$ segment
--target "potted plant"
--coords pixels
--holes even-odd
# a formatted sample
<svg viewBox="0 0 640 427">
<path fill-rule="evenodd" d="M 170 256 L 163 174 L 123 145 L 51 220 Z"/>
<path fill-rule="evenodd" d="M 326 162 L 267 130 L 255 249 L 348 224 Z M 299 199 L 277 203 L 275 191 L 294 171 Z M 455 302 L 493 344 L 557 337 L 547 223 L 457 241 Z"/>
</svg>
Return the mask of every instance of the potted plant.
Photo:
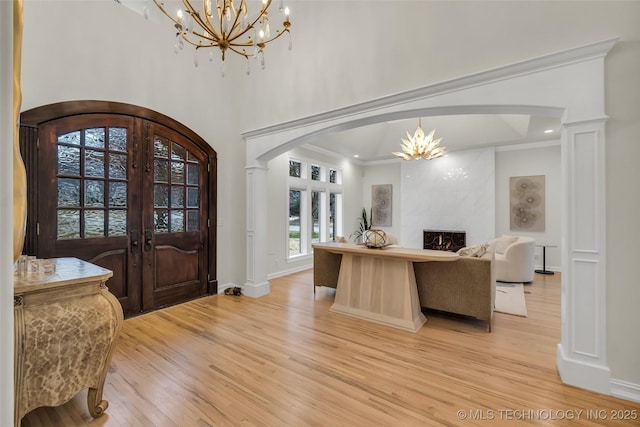
<svg viewBox="0 0 640 427">
<path fill-rule="evenodd" d="M 360 219 L 358 220 L 360 221 L 358 230 L 357 230 L 349 236 L 353 238 L 355 243 L 361 243 L 364 238 L 364 235 L 367 230 L 371 229 L 372 225 L 371 221 L 372 217 L 372 211 L 371 209 L 368 217 L 365 207 L 363 207 Z"/>
</svg>

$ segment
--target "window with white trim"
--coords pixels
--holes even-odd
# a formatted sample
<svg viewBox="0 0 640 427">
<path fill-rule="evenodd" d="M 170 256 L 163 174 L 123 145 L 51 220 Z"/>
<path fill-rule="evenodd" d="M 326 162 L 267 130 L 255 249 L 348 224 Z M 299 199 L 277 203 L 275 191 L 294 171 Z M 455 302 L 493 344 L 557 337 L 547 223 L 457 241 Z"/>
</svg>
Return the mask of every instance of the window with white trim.
<svg viewBox="0 0 640 427">
<path fill-rule="evenodd" d="M 341 170 L 335 167 L 317 162 L 294 158 L 290 158 L 288 185 L 289 196 L 287 238 L 288 249 L 287 254 L 288 259 L 310 254 L 314 243 L 333 240 L 342 233 L 342 179 Z"/>
</svg>

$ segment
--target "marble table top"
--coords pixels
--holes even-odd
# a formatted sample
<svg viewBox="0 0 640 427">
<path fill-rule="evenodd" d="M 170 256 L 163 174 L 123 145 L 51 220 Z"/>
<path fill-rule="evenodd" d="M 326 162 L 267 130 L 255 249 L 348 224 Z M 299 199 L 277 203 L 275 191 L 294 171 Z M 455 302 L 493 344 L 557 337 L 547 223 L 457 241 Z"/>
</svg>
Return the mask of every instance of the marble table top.
<svg viewBox="0 0 640 427">
<path fill-rule="evenodd" d="M 113 272 L 109 270 L 88 262 L 72 257 L 45 259 L 45 263 L 51 263 L 55 270 L 51 273 L 40 273 L 14 274 L 14 295 L 35 290 L 40 290 L 66 286 L 96 280 L 106 280 L 112 276 Z"/>
</svg>

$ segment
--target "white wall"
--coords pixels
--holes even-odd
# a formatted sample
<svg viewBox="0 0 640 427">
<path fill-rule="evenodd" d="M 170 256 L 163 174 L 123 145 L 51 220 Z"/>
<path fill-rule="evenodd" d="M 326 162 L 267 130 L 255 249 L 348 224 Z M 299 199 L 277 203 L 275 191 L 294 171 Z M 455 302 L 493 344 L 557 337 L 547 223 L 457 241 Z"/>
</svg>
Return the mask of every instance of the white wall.
<svg viewBox="0 0 640 427">
<path fill-rule="evenodd" d="M 267 254 L 268 261 L 267 268 L 271 276 L 286 274 L 289 270 L 293 270 L 300 267 L 300 263 L 293 265 L 289 265 L 286 260 L 288 245 L 287 235 L 288 215 L 288 193 L 287 180 L 289 169 L 288 154 L 284 154 L 273 159 L 268 163 L 269 201 L 267 216 L 268 216 L 269 232 Z M 310 260 L 304 260 L 304 264 L 310 263 Z"/>
<path fill-rule="evenodd" d="M 608 117 L 606 128 L 607 145 L 606 150 L 606 177 L 607 269 L 607 326 L 608 358 L 613 378 L 621 380 L 614 391 L 619 395 L 625 395 L 640 400 L 640 339 L 631 339 L 628 331 L 640 330 L 640 287 L 638 283 L 638 272 L 640 224 L 636 216 L 640 209 L 640 193 L 636 186 L 640 179 L 640 170 L 638 163 L 640 156 L 640 145 L 637 140 L 640 133 L 640 97 L 638 93 L 640 74 L 640 27 L 637 20 L 640 15 L 640 2 L 628 2 L 612 17 L 608 17 L 622 39 L 618 45 L 608 56 L 605 64 L 606 82 L 605 104 Z M 623 4 L 616 2 L 616 9 Z"/>
<path fill-rule="evenodd" d="M 371 203 L 372 189 L 372 185 L 388 184 L 392 184 L 392 222 L 390 227 L 385 227 L 375 226 L 392 234 L 399 238 L 399 244 L 404 244 L 400 239 L 402 221 L 401 198 L 402 189 L 400 175 L 400 162 L 389 163 L 373 165 L 368 165 L 363 168 L 362 195 L 362 205 L 370 214 L 372 205 Z M 355 228 L 346 233 L 348 237 L 355 229 Z"/>
<path fill-rule="evenodd" d="M 495 183 L 496 207 L 495 227 L 497 237 L 503 234 L 529 236 L 535 239 L 537 245 L 550 245 L 558 247 L 546 249 L 546 268 L 555 271 L 561 271 L 561 199 L 562 193 L 560 155 L 560 146 L 558 141 L 552 145 L 548 144 L 540 148 L 521 149 L 516 146 L 496 150 L 496 179 Z M 530 232 L 510 230 L 509 204 L 509 178 L 515 176 L 530 176 L 533 175 L 545 175 L 545 232 Z M 543 260 L 541 248 L 536 248 L 536 265 L 541 268 Z"/>
<path fill-rule="evenodd" d="M 507 1 L 347 0 L 306 0 L 291 2 L 293 50 L 267 48 L 267 69 L 248 78 L 247 99 L 262 98 L 265 102 L 251 102 L 243 112 L 248 129 L 254 129 L 368 100 L 506 64 L 528 59 L 621 35 L 637 22 L 637 7 L 617 1 Z M 283 99 L 295 99 L 297 102 L 277 102 Z M 620 28 L 621 20 L 627 26 Z M 287 82 L 281 85 L 273 82 Z"/>
<path fill-rule="evenodd" d="M 472 245 L 488 241 L 494 237 L 495 212 L 494 159 L 494 148 L 451 152 L 447 156 L 429 161 L 406 161 L 401 163 L 402 185 L 401 207 L 402 211 L 402 227 L 401 240 L 405 247 L 423 248 L 423 229 L 461 230 L 466 232 L 467 245 Z"/>
<path fill-rule="evenodd" d="M 222 79 L 218 65 L 203 59 L 197 69 L 193 63 L 193 52 L 186 49 L 177 56 L 174 51 L 175 34 L 173 30 L 150 21 L 111 0 L 83 1 L 51 1 L 25 0 L 24 5 L 24 53 L 22 61 L 23 102 L 22 111 L 51 103 L 72 100 L 106 100 L 143 106 L 162 113 L 184 124 L 196 132 L 218 152 L 218 214 L 217 223 L 218 253 L 218 268 L 217 277 L 221 286 L 230 283 L 243 283 L 245 274 L 245 179 L 243 143 L 241 136 L 240 111 L 241 98 L 234 94 L 246 77 L 243 73 L 228 72 L 234 63 L 229 61 L 227 75 Z"/>
</svg>

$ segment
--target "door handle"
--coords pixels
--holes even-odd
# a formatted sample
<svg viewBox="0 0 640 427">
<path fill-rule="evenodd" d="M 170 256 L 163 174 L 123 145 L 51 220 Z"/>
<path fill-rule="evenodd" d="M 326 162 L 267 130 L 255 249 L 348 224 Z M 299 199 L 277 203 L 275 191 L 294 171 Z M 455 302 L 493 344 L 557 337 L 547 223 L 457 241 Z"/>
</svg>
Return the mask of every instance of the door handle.
<svg viewBox="0 0 640 427">
<path fill-rule="evenodd" d="M 132 251 L 139 246 L 139 234 L 137 231 L 133 230 L 130 233 L 131 243 L 131 247 Z"/>
<path fill-rule="evenodd" d="M 150 251 L 152 243 L 152 233 L 150 230 L 146 230 L 145 233 L 144 251 Z"/>
</svg>

